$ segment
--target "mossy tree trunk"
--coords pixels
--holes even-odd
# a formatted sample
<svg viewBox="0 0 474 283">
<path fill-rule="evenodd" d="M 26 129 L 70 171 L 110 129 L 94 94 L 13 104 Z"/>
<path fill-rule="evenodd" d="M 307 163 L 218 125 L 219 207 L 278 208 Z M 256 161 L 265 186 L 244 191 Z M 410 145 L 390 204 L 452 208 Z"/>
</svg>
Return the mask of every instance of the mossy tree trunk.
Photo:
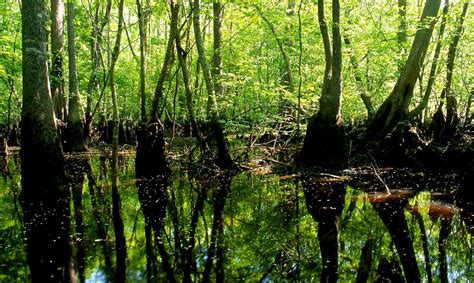
<svg viewBox="0 0 474 283">
<path fill-rule="evenodd" d="M 54 114 L 53 102 L 51 98 L 48 69 L 47 32 L 45 28 L 47 20 L 47 13 L 45 1 L 39 0 L 22 0 L 22 45 L 23 99 L 21 129 L 22 140 L 21 157 L 22 190 L 20 197 L 20 202 L 22 206 L 26 241 L 27 259 L 30 269 L 30 275 L 33 282 L 65 282 L 70 280 L 71 274 L 71 248 L 69 242 L 70 217 L 69 203 L 70 199 L 68 190 L 65 185 L 64 162 L 60 140 L 57 131 Z"/>
<path fill-rule="evenodd" d="M 86 151 L 86 143 L 84 135 L 84 129 L 83 112 L 80 100 L 77 81 L 76 52 L 75 38 L 74 19 L 74 2 L 67 2 L 67 8 L 68 46 L 69 70 L 69 104 L 67 118 L 66 140 L 65 147 L 66 151 L 75 152 Z"/>
<path fill-rule="evenodd" d="M 330 38 L 324 11 L 324 0 L 318 0 L 318 20 L 323 40 L 325 55 L 325 72 L 319 106 L 319 111 L 311 119 L 308 125 L 304 143 L 296 162 L 304 166 L 319 166 L 332 169 L 342 169 L 347 167 L 347 151 L 345 130 L 342 124 L 341 113 L 342 91 L 342 43 L 340 27 L 340 4 L 338 0 L 333 0 L 332 5 L 332 45 Z"/>
<path fill-rule="evenodd" d="M 369 135 L 373 137 L 381 137 L 385 136 L 394 130 L 398 123 L 402 121 L 406 118 L 409 105 L 413 96 L 413 92 L 418 79 L 431 38 L 434 26 L 440 5 L 441 0 L 427 0 L 424 7 L 420 21 L 408 58 L 395 86 L 390 95 L 379 108 L 375 114 L 369 126 L 368 131 Z"/>
</svg>

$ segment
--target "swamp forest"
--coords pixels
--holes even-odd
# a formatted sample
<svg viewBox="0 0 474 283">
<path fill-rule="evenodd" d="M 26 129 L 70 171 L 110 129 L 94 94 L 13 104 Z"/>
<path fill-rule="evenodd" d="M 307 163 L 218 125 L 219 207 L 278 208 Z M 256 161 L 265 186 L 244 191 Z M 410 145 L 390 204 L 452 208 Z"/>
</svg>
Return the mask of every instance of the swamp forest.
<svg viewBox="0 0 474 283">
<path fill-rule="evenodd" d="M 457 282 L 474 282 L 474 110 L 474 23 L 470 0 L 160 0 L 0 0 L 0 282 Z"/>
</svg>

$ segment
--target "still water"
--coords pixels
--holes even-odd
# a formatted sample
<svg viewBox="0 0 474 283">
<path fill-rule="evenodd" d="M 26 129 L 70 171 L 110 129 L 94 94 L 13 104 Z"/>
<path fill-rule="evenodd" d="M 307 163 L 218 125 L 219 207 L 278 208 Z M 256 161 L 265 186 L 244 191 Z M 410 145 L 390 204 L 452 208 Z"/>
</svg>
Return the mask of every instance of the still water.
<svg viewBox="0 0 474 283">
<path fill-rule="evenodd" d="M 322 277 L 329 282 L 372 282 L 389 278 L 394 282 L 406 281 L 411 282 L 469 282 L 474 280 L 472 236 L 474 232 L 474 204 L 456 198 L 452 188 L 439 190 L 420 185 L 416 191 L 391 186 L 389 195 L 384 189 L 375 191 L 365 184 L 359 187 L 338 181 L 325 181 L 315 178 L 269 173 L 263 170 L 242 173 L 232 176 L 210 176 L 187 164 L 172 163 L 172 176 L 161 181 L 170 185 L 144 191 L 137 189 L 134 173 L 134 155 L 130 153 L 119 156 L 120 171 L 119 182 L 120 209 L 126 247 L 126 282 L 162 282 L 174 277 L 177 281 L 274 282 L 302 282 L 319 281 Z M 86 282 L 117 282 L 116 236 L 110 175 L 110 164 L 107 157 L 93 154 L 85 158 L 70 158 L 67 168 L 69 179 L 67 186 L 71 191 L 69 236 L 74 277 Z M 30 282 L 27 254 L 35 251 L 26 248 L 23 224 L 23 212 L 18 201 L 21 189 L 18 156 L 12 155 L 8 162 L 9 174 L 0 178 L 0 282 Z"/>
</svg>

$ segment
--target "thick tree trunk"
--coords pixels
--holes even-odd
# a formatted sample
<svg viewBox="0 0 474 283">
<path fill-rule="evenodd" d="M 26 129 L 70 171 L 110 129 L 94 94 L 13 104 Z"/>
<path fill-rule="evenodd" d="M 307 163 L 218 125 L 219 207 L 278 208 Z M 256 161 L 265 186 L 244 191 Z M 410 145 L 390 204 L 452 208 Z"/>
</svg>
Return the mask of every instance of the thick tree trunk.
<svg viewBox="0 0 474 283">
<path fill-rule="evenodd" d="M 84 131 L 83 113 L 79 95 L 77 79 L 76 54 L 75 41 L 74 18 L 74 2 L 68 2 L 67 6 L 68 12 L 67 20 L 68 30 L 68 47 L 69 69 L 69 103 L 67 119 L 66 139 L 65 148 L 66 151 L 75 152 L 85 151 L 86 149 Z"/>
<path fill-rule="evenodd" d="M 423 64 L 426 52 L 431 39 L 436 17 L 440 6 L 440 0 L 427 0 L 421 18 L 420 23 L 413 42 L 408 58 L 395 86 L 390 95 L 383 103 L 376 113 L 369 126 L 368 131 L 369 135 L 373 137 L 382 137 L 388 134 L 394 130 L 398 123 L 402 121 L 406 118 L 407 112 L 420 71 Z"/>
<path fill-rule="evenodd" d="M 51 97 L 48 72 L 47 35 L 45 28 L 47 19 L 45 1 L 35 0 L 22 0 L 22 9 L 23 101 L 21 127 L 22 138 L 21 159 L 22 189 L 20 197 L 20 202 L 23 209 L 23 214 L 26 242 L 27 256 L 32 282 L 49 282 L 53 281 L 62 282 L 69 281 L 71 274 L 71 248 L 69 242 L 70 216 L 69 203 L 69 192 L 64 183 L 64 163 L 60 141 L 57 131 L 54 115 L 53 103 Z"/>
<path fill-rule="evenodd" d="M 64 35 L 64 5 L 63 0 L 51 0 L 51 51 L 52 55 L 51 80 L 51 92 L 56 118 L 64 121 L 67 115 L 65 105 L 66 101 L 65 94 L 65 89 L 63 65 L 64 47 L 65 38 Z"/>
<path fill-rule="evenodd" d="M 342 89 L 342 44 L 340 28 L 340 7 L 339 0 L 333 0 L 332 11 L 332 27 L 333 41 L 331 46 L 331 44 L 324 14 L 324 0 L 318 1 L 318 18 L 319 24 L 322 34 L 326 62 L 325 73 L 320 100 L 320 107 L 318 113 L 312 117 L 308 125 L 307 131 L 303 146 L 299 155 L 297 162 L 304 166 L 319 166 L 334 169 L 342 169 L 347 167 L 347 145 L 345 131 L 342 124 L 341 113 Z"/>
</svg>

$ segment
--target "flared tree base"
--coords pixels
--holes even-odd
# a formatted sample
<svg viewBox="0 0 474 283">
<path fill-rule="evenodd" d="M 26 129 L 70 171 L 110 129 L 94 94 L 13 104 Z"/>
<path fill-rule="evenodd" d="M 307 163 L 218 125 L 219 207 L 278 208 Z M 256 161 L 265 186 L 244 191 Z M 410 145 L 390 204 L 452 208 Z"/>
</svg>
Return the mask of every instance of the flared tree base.
<svg viewBox="0 0 474 283">
<path fill-rule="evenodd" d="M 317 166 L 334 170 L 341 170 L 347 168 L 348 164 L 348 157 L 346 133 L 342 123 L 324 120 L 317 116 L 312 118 L 308 125 L 307 132 L 302 149 L 297 159 L 297 164 L 302 166 L 309 167 Z"/>
</svg>

